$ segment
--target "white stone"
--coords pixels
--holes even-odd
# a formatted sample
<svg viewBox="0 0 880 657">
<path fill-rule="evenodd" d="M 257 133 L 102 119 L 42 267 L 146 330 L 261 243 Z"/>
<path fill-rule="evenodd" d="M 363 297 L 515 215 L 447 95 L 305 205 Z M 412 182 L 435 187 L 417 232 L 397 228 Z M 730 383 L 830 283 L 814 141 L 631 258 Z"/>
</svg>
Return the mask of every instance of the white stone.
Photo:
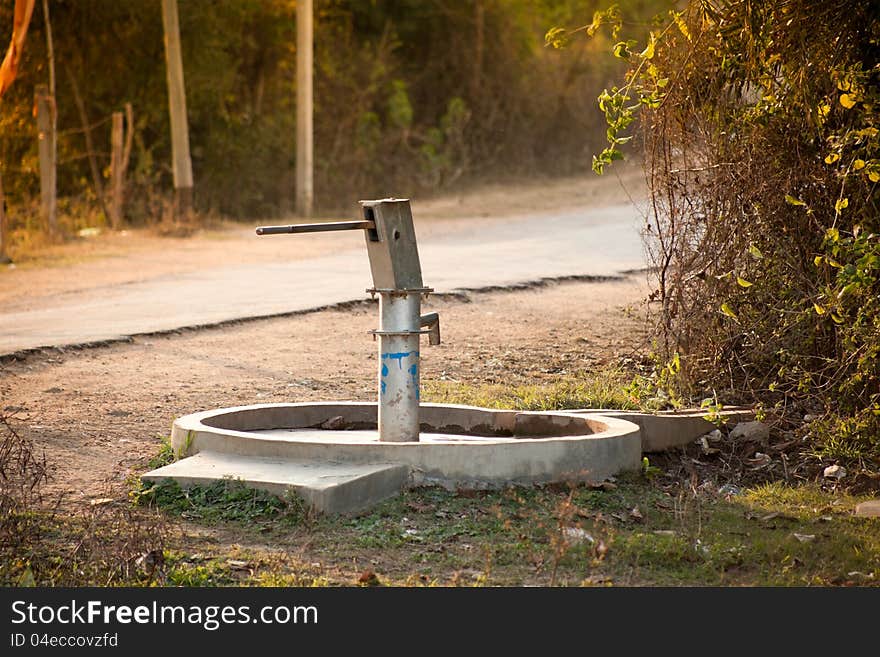
<svg viewBox="0 0 880 657">
<path fill-rule="evenodd" d="M 839 480 L 846 476 L 847 472 L 845 468 L 841 466 L 835 464 L 827 467 L 824 469 L 823 476 L 826 478 L 831 478 Z"/>
<path fill-rule="evenodd" d="M 741 440 L 751 442 L 756 442 L 765 443 L 769 438 L 769 427 L 764 423 L 757 421 L 739 423 L 730 431 L 730 438 L 734 440 Z"/>
<path fill-rule="evenodd" d="M 583 542 L 594 543 L 595 540 L 590 533 L 578 527 L 567 527 L 563 529 L 563 534 L 566 539 L 574 543 L 581 543 Z"/>
<path fill-rule="evenodd" d="M 855 508 L 855 515 L 859 517 L 880 517 L 880 499 L 876 499 L 870 500 L 858 504 Z"/>
<path fill-rule="evenodd" d="M 723 436 L 719 429 L 716 429 L 705 435 L 709 442 L 717 442 L 722 440 Z"/>
</svg>

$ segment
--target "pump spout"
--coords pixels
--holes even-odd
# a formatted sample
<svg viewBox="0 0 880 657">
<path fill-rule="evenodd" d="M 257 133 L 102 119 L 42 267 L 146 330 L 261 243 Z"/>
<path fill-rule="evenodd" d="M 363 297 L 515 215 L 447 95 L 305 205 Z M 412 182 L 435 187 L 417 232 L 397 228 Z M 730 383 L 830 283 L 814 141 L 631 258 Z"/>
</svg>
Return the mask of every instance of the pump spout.
<svg viewBox="0 0 880 657">
<path fill-rule="evenodd" d="M 420 326 L 429 328 L 429 345 L 438 345 L 441 343 L 440 332 L 440 322 L 438 313 L 434 312 L 423 315 L 420 318 Z"/>
</svg>

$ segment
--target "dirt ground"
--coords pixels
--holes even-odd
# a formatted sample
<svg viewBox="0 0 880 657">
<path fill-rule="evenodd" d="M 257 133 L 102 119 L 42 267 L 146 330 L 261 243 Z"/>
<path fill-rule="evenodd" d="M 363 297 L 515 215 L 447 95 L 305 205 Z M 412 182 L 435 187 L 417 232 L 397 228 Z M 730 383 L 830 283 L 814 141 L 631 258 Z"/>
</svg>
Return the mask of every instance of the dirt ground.
<svg viewBox="0 0 880 657">
<path fill-rule="evenodd" d="M 45 452 L 54 476 L 44 491 L 51 496 L 63 495 L 66 504 L 76 506 L 92 499 L 123 494 L 126 477 L 143 472 L 176 417 L 201 410 L 254 403 L 376 399 L 376 346 L 367 332 L 376 327 L 376 304 L 366 302 L 345 308 L 165 335 L 138 337 L 130 343 L 46 353 L 3 364 L 0 370 L 0 407 L 20 433 Z M 635 275 L 619 281 L 562 283 L 532 289 L 429 298 L 424 310 L 440 312 L 443 344 L 424 350 L 422 380 L 514 385 L 549 383 L 564 376 L 592 371 L 634 355 L 647 342 L 639 304 L 646 292 L 644 276 Z"/>
</svg>

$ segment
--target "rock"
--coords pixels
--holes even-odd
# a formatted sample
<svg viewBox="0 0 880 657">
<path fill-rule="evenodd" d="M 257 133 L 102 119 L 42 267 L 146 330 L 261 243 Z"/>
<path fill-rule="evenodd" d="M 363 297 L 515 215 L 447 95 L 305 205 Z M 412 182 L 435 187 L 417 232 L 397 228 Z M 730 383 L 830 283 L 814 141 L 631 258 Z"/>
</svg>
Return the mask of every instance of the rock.
<svg viewBox="0 0 880 657">
<path fill-rule="evenodd" d="M 404 539 L 416 542 L 422 542 L 425 540 L 418 529 L 409 528 L 404 530 L 403 535 Z"/>
<path fill-rule="evenodd" d="M 164 552 L 160 549 L 154 549 L 139 556 L 135 562 L 136 565 L 143 568 L 148 574 L 152 575 L 155 570 L 164 566 Z"/>
<path fill-rule="evenodd" d="M 578 527 L 565 527 L 563 530 L 563 534 L 565 538 L 573 543 L 581 543 L 583 542 L 594 543 L 595 540 L 590 533 Z"/>
<path fill-rule="evenodd" d="M 813 421 L 818 418 L 814 415 L 810 414 L 806 414 L 803 416 L 803 420 L 805 423 L 809 423 Z"/>
<path fill-rule="evenodd" d="M 762 468 L 766 466 L 772 462 L 772 458 L 767 454 L 760 452 L 756 452 L 753 458 L 745 460 L 754 469 Z"/>
<path fill-rule="evenodd" d="M 815 535 L 811 534 L 807 534 L 793 533 L 793 535 L 798 541 L 803 543 L 808 542 L 815 540 Z"/>
<path fill-rule="evenodd" d="M 360 575 L 358 579 L 358 583 L 362 586 L 379 586 L 381 583 L 377 575 L 371 569 L 367 569 Z"/>
<path fill-rule="evenodd" d="M 716 429 L 705 435 L 706 439 L 710 442 L 716 442 L 721 441 L 723 437 L 722 432 L 718 429 Z"/>
<path fill-rule="evenodd" d="M 764 423 L 757 421 L 738 423 L 730 432 L 730 438 L 739 441 L 766 443 L 769 439 L 769 427 Z"/>
<path fill-rule="evenodd" d="M 859 517 L 880 517 L 880 498 L 859 503 L 855 508 L 855 515 Z"/>
<path fill-rule="evenodd" d="M 342 430 L 346 428 L 346 423 L 345 419 L 341 416 L 335 416 L 330 418 L 321 424 L 320 427 L 323 430 Z"/>
<path fill-rule="evenodd" d="M 839 480 L 846 476 L 847 472 L 845 468 L 841 466 L 835 464 L 827 467 L 824 469 L 823 476 L 826 478 L 836 479 Z"/>
<path fill-rule="evenodd" d="M 700 446 L 703 454 L 708 456 L 720 453 L 719 449 L 710 446 L 710 442 L 716 442 L 721 439 L 721 435 L 720 431 L 716 430 L 708 434 L 703 435 L 696 439 L 696 443 Z M 717 438 L 713 435 L 717 433 Z"/>
<path fill-rule="evenodd" d="M 851 571 L 847 573 L 847 577 L 858 580 L 874 580 L 874 573 L 872 572 L 867 574 L 859 571 Z"/>
<path fill-rule="evenodd" d="M 731 496 L 735 496 L 741 494 L 741 489 L 733 484 L 723 484 L 717 491 L 719 495 Z"/>
</svg>

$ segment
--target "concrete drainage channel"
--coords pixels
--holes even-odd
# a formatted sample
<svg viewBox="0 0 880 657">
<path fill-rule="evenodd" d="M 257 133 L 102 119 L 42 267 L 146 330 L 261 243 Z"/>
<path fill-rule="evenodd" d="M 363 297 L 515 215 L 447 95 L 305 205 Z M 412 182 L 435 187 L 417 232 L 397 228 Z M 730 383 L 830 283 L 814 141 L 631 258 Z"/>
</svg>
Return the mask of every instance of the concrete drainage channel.
<svg viewBox="0 0 880 657">
<path fill-rule="evenodd" d="M 173 422 L 172 445 L 178 461 L 145 474 L 142 479 L 155 482 L 173 478 L 184 487 L 228 478 L 278 494 L 293 490 L 318 512 L 349 513 L 364 510 L 410 486 L 432 484 L 452 488 L 495 488 L 563 481 L 601 481 L 617 473 L 639 469 L 643 452 L 658 451 L 686 444 L 714 428 L 699 412 L 655 415 L 603 409 L 587 409 L 565 412 L 525 412 L 419 403 L 420 337 L 425 332 L 433 345 L 440 342 L 440 323 L 437 314 L 420 315 L 421 299 L 433 290 L 424 287 L 408 200 L 363 201 L 364 217 L 362 221 L 263 227 L 256 230 L 261 235 L 359 229 L 364 231 L 374 286 L 366 291 L 380 298 L 380 328 L 372 333 L 379 343 L 377 403 L 337 402 L 297 404 L 268 404 L 213 410 L 184 416 Z M 746 410 L 726 413 L 733 422 L 751 415 Z"/>
</svg>

